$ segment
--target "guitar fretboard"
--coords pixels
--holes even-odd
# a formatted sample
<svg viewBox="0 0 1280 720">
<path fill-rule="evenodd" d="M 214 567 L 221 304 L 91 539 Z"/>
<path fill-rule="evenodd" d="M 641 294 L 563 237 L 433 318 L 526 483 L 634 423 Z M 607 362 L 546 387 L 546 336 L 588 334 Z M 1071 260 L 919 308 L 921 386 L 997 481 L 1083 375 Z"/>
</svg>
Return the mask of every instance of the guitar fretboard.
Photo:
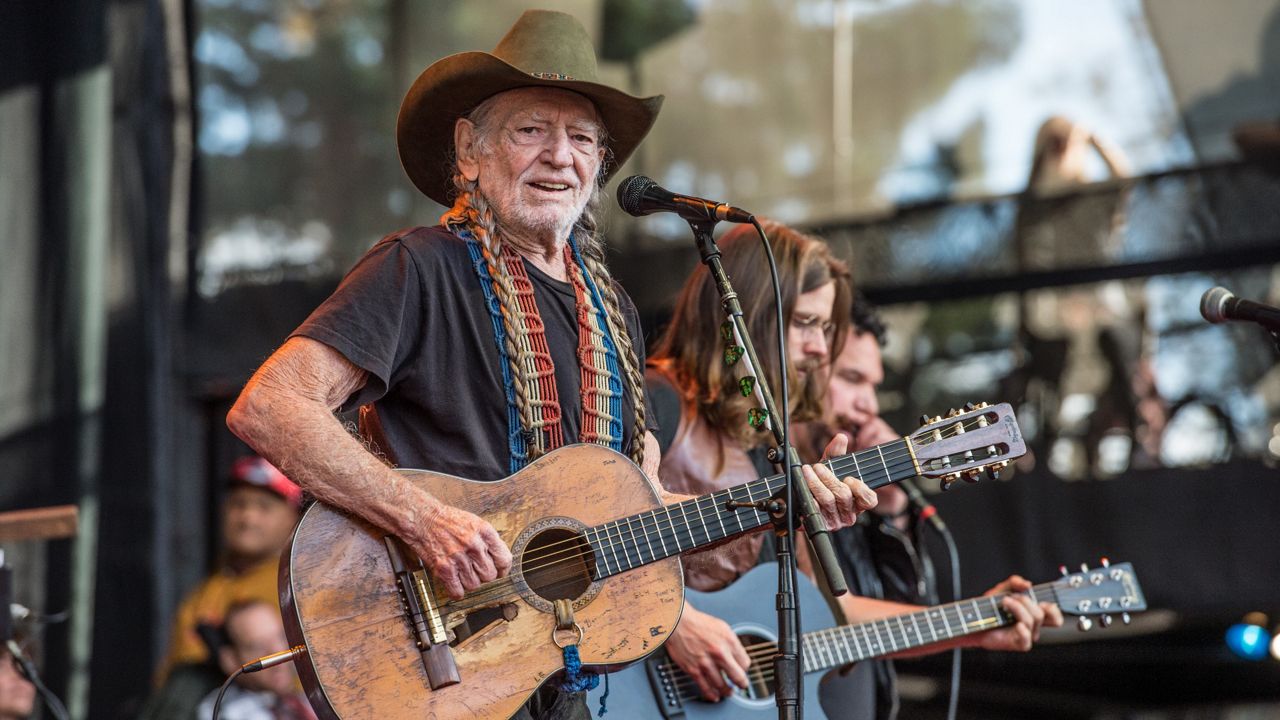
<svg viewBox="0 0 1280 720">
<path fill-rule="evenodd" d="M 771 521 L 769 514 L 755 508 L 728 509 L 727 502 L 753 503 L 769 499 L 785 487 L 785 476 L 781 474 L 761 479 L 686 501 L 612 521 L 587 529 L 584 536 L 594 552 L 596 578 L 600 579 L 760 528 Z M 827 461 L 837 477 L 856 476 L 873 489 L 915 476 L 920 472 L 906 439 L 900 439 Z"/>
<path fill-rule="evenodd" d="M 879 620 L 810 632 L 803 635 L 803 673 L 821 671 L 866 659 L 907 650 L 1012 624 L 1015 620 L 999 603 L 1006 594 L 997 594 L 928 608 L 914 613 L 892 616 Z M 1053 583 L 1034 586 L 1028 593 L 1035 602 L 1047 601 L 1058 604 L 1057 592 Z"/>
</svg>

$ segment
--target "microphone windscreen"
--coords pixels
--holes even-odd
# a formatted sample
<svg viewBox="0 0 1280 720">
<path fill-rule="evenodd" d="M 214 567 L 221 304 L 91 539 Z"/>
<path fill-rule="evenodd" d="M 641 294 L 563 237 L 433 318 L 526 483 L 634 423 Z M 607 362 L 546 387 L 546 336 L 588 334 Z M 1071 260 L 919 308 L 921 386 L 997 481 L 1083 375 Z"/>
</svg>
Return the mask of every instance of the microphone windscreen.
<svg viewBox="0 0 1280 720">
<path fill-rule="evenodd" d="M 657 183 L 651 179 L 641 175 L 633 175 L 620 182 L 617 191 L 617 200 L 621 208 L 627 213 L 637 217 L 646 214 L 643 210 L 641 202 L 644 192 Z"/>
<path fill-rule="evenodd" d="M 1210 323 L 1223 323 L 1229 319 L 1226 315 L 1226 303 L 1234 297 L 1233 293 L 1222 287 L 1214 287 L 1204 293 L 1200 306 L 1201 315 Z"/>
</svg>

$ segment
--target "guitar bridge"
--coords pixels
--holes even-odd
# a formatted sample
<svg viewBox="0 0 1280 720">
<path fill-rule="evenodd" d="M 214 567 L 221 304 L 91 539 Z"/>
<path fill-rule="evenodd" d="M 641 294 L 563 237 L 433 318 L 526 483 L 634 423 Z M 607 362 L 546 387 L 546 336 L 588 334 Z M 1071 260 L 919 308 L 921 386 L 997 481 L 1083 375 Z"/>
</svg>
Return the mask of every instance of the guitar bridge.
<svg viewBox="0 0 1280 720">
<path fill-rule="evenodd" d="M 417 568 L 410 572 L 405 561 L 408 556 L 397 539 L 391 536 L 383 536 L 395 577 L 402 605 L 412 636 L 421 655 L 430 686 L 432 690 L 459 683 L 460 677 L 448 641 L 448 633 L 430 587 L 430 579 L 420 560 L 414 557 Z"/>
<path fill-rule="evenodd" d="M 413 595 L 416 595 L 416 604 L 428 628 L 430 644 L 447 644 L 449 638 L 433 594 L 429 585 L 430 580 L 424 568 L 411 573 L 409 581 Z"/>
<path fill-rule="evenodd" d="M 644 660 L 644 669 L 663 720 L 671 720 L 675 718 L 684 718 L 686 714 L 679 684 L 671 669 L 674 664 L 665 651 L 659 651 Z"/>
</svg>

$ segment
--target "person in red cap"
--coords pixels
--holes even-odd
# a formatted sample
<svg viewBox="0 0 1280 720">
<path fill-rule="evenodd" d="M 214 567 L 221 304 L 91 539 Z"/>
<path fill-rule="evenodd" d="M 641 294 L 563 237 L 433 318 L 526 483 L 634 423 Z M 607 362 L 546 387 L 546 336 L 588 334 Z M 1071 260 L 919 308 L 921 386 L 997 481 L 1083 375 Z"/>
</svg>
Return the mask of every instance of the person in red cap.
<svg viewBox="0 0 1280 720">
<path fill-rule="evenodd" d="M 200 698 L 220 680 L 210 649 L 218 642 L 228 609 L 240 603 L 263 602 L 278 608 L 277 589 L 278 561 L 300 517 L 302 490 L 265 459 L 257 456 L 239 458 L 233 466 L 223 507 L 222 530 L 224 546 L 221 566 L 183 600 L 174 618 L 168 655 L 160 672 L 161 687 L 148 703 L 149 717 L 191 717 Z"/>
</svg>

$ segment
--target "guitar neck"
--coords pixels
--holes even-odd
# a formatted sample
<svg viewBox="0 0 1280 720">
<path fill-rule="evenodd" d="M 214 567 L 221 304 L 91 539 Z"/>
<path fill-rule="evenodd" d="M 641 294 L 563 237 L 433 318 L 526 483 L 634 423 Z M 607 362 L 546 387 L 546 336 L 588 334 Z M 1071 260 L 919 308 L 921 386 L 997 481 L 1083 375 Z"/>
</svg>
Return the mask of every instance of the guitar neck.
<svg viewBox="0 0 1280 720">
<path fill-rule="evenodd" d="M 1015 620 L 999 603 L 1006 593 L 959 601 L 929 608 L 913 613 L 893 616 L 863 623 L 840 626 L 808 633 L 803 636 L 804 672 L 817 672 L 875 657 L 891 654 L 1014 624 Z M 1057 590 L 1051 582 L 1033 587 L 1027 593 L 1035 602 L 1047 601 L 1058 604 Z"/>
<path fill-rule="evenodd" d="M 772 521 L 768 513 L 749 507 L 729 508 L 726 503 L 755 503 L 772 497 L 785 487 L 785 476 L 779 474 L 664 507 L 612 521 L 587 529 L 584 536 L 594 553 L 596 579 L 601 579 L 757 529 Z M 919 471 L 909 440 L 904 438 L 826 461 L 838 478 L 854 474 L 873 489 L 916 476 Z"/>
</svg>

